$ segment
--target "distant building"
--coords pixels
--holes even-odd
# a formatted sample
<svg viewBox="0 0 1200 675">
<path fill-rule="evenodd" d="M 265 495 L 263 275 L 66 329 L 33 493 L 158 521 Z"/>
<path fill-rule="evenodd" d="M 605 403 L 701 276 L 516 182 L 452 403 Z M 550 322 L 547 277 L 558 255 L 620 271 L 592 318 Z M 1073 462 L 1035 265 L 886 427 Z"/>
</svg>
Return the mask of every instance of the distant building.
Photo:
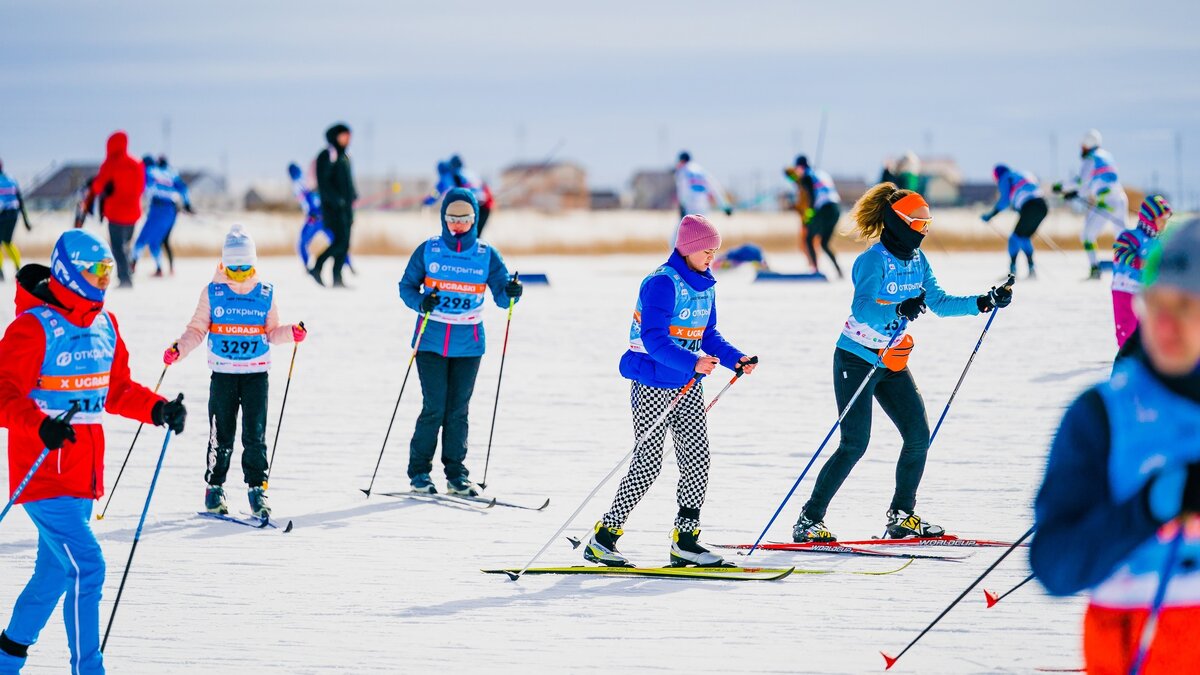
<svg viewBox="0 0 1200 675">
<path fill-rule="evenodd" d="M 674 210 L 676 203 L 676 193 L 674 173 L 670 168 L 662 170 L 642 170 L 635 173 L 631 181 L 633 192 L 632 205 L 633 209 L 652 210 Z"/>
<path fill-rule="evenodd" d="M 547 164 L 520 163 L 509 166 L 500 173 L 499 189 L 494 192 L 500 207 L 517 208 L 528 208 L 546 211 L 559 211 L 569 209 L 585 209 L 589 207 L 589 196 L 586 180 L 586 171 L 579 165 L 568 162 L 556 162 Z"/>
<path fill-rule="evenodd" d="M 75 207 L 79 199 L 79 193 L 86 181 L 98 173 L 99 163 L 76 163 L 64 165 L 53 170 L 41 180 L 35 178 L 33 187 L 23 192 L 23 197 L 26 204 L 31 210 L 69 210 Z"/>
<path fill-rule="evenodd" d="M 959 186 L 958 197 L 958 205 L 964 206 L 983 205 L 992 205 L 998 200 L 998 186 L 993 182 L 965 182 Z"/>
<path fill-rule="evenodd" d="M 611 210 L 618 209 L 622 207 L 620 196 L 615 190 L 594 190 L 589 193 L 589 208 L 592 210 Z"/>
<path fill-rule="evenodd" d="M 33 188 L 25 192 L 24 197 L 29 208 L 36 210 L 69 210 L 75 207 L 85 182 L 99 172 L 99 163 L 69 163 L 52 170 L 42 179 L 35 179 Z M 200 209 L 226 208 L 231 204 L 224 178 L 203 170 L 187 170 L 180 173 L 181 177 L 188 187 L 192 203 Z"/>
</svg>

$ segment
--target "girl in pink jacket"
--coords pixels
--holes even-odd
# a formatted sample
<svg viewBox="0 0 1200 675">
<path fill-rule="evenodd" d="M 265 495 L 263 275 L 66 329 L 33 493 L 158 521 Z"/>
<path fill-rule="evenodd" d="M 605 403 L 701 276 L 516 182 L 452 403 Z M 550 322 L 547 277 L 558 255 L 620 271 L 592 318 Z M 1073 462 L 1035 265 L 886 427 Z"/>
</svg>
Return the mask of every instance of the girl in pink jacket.
<svg viewBox="0 0 1200 675">
<path fill-rule="evenodd" d="M 221 263 L 212 281 L 201 293 L 196 310 L 183 333 L 164 353 L 164 363 L 169 365 L 186 356 L 202 343 L 207 343 L 208 365 L 212 371 L 208 414 L 210 426 L 206 479 L 205 508 L 211 513 L 228 514 L 228 508 L 223 486 L 230 465 L 239 408 L 242 414 L 242 465 L 252 515 L 265 519 L 271 515 L 266 493 L 268 468 L 267 448 L 265 441 L 271 344 L 302 341 L 307 335 L 303 324 L 280 325 L 273 285 L 259 280 L 255 274 L 256 250 L 254 242 L 241 225 L 235 224 L 225 238 Z"/>
</svg>

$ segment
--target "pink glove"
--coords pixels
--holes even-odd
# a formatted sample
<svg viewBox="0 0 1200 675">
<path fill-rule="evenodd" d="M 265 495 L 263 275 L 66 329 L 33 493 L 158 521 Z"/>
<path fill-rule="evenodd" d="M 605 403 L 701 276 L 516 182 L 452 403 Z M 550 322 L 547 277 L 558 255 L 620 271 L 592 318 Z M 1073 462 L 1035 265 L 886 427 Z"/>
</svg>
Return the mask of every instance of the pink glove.
<svg viewBox="0 0 1200 675">
<path fill-rule="evenodd" d="M 165 365 L 170 365 L 177 361 L 181 356 L 181 355 L 176 342 L 163 352 L 163 361 Z"/>
<path fill-rule="evenodd" d="M 292 326 L 292 333 L 294 342 L 299 343 L 306 339 L 307 331 L 302 322 Z"/>
</svg>

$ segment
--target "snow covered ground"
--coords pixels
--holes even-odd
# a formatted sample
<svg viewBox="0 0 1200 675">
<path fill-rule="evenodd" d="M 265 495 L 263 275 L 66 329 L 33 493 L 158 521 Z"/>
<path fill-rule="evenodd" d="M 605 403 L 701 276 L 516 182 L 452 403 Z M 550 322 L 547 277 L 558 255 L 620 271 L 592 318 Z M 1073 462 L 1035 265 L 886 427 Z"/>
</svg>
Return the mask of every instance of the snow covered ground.
<svg viewBox="0 0 1200 675">
<path fill-rule="evenodd" d="M 203 497 L 208 377 L 202 352 L 171 368 L 162 391 L 184 391 L 191 412 L 186 432 L 172 441 L 106 656 L 110 672 L 398 673 L 423 671 L 864 673 L 883 670 L 879 650 L 898 651 L 1000 553 L 982 548 L 967 562 L 920 561 L 893 576 L 796 575 L 779 582 L 701 582 L 532 576 L 515 583 L 479 572 L 480 568 L 523 565 L 631 445 L 627 384 L 616 372 L 638 283 L 661 256 L 509 257 L 510 269 L 550 274 L 552 287 L 530 287 L 515 313 L 488 483 L 497 497 L 552 505 L 542 513 L 498 508 L 482 512 L 364 494 L 404 372 L 414 315 L 400 304 L 395 287 L 406 259 L 359 257 L 351 291 L 317 289 L 293 258 L 263 258 L 259 270 L 275 283 L 284 321 L 304 320 L 312 333 L 299 352 L 270 489 L 276 515 L 295 522 L 294 532 L 259 531 L 195 517 Z M 1082 388 L 1106 376 L 1114 348 L 1107 283 L 1082 283 L 1083 255 L 1041 252 L 1042 278 L 1017 284 L 1015 304 L 998 316 L 934 446 L 920 495 L 919 513 L 963 535 L 1011 540 L 1030 527 L 1032 502 L 1050 439 L 1064 407 Z M 732 271 L 718 285 L 722 332 L 738 345 L 762 358 L 761 370 L 736 385 L 711 413 L 712 481 L 703 515 L 706 542 L 752 542 L 836 417 L 830 382 L 832 348 L 849 306 L 850 284 L 752 284 L 749 272 Z M 1077 667 L 1082 600 L 1050 600 L 1031 584 L 990 610 L 977 589 L 895 667 L 898 673 L 1028 672 L 1038 667 Z M 152 385 L 162 368 L 160 353 L 180 332 L 212 270 L 213 260 L 183 260 L 174 279 L 139 279 L 135 291 L 110 293 L 140 381 Z M 830 509 L 827 523 L 846 540 L 879 534 L 890 496 L 899 436 L 877 407 L 875 440 Z M 936 420 L 986 319 L 925 316 L 915 323 L 912 368 Z M 107 618 L 164 434 L 158 428 L 144 430 L 105 521 L 94 523 L 110 564 L 102 614 Z M 670 458 L 658 483 L 629 521 L 621 549 L 642 564 L 666 563 L 677 473 Z M 0 616 L 4 619 L 33 566 L 35 530 L 19 508 L 0 527 Z M 481 479 L 505 315 L 493 306 L 486 320 L 491 347 L 483 362 L 473 405 L 469 467 Z M 948 254 L 928 252 L 944 286 L 953 292 L 982 293 L 1007 269 L 1005 254 Z M 401 407 L 375 490 L 404 490 L 407 444 L 420 401 L 415 373 Z M 757 553 L 757 564 L 843 570 L 892 570 L 898 562 L 819 554 Z M 68 658 L 60 615 L 55 615 L 32 654 L 27 673 L 63 672 Z M 137 424 L 112 417 L 107 425 L 109 489 Z M 983 586 L 1003 591 L 1029 574 L 1021 551 L 1004 563 Z M 276 349 L 268 443 L 273 437 L 291 349 Z M 784 540 L 813 481 L 810 475 L 769 535 Z M 616 483 L 605 486 L 570 531 L 584 533 L 606 508 Z M 582 564 L 566 541 L 554 543 L 541 564 Z M 245 509 L 236 459 L 230 480 L 232 505 Z M 775 268 L 801 270 L 800 256 L 773 256 Z M 12 319 L 5 299 L 0 324 Z M 723 376 L 708 384 L 710 398 Z"/>
</svg>

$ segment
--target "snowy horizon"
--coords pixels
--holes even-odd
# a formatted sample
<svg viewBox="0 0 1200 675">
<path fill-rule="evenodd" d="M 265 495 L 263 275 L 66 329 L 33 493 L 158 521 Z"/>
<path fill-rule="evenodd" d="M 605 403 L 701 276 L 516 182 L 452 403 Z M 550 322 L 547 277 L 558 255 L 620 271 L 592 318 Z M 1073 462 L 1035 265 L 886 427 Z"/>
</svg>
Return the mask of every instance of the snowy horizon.
<svg viewBox="0 0 1200 675">
<path fill-rule="evenodd" d="M 1198 201 L 1187 177 L 1200 175 L 1199 81 L 1193 68 L 1200 51 L 1187 30 L 1200 16 L 1195 3 L 1007 3 L 1002 11 L 973 3 L 950 5 L 926 1 L 821 7 L 781 2 L 741 6 L 710 2 L 565 6 L 543 2 L 406 6 L 375 0 L 330 11 L 316 2 L 167 4 L 147 12 L 132 3 L 77 5 L 57 0 L 8 8 L 0 87 L 10 99 L 0 154 L 9 173 L 26 181 L 55 162 L 99 160 L 110 131 L 127 129 L 135 154 L 168 152 L 177 165 L 226 172 L 234 184 L 281 179 L 288 161 L 307 162 L 321 148 L 324 128 L 340 119 L 354 126 L 355 167 L 361 176 L 431 174 L 436 160 L 459 151 L 471 167 L 494 178 L 509 162 L 541 160 L 561 143 L 557 157 L 585 165 L 592 188 L 623 188 L 637 169 L 669 166 L 680 149 L 687 149 L 718 178 L 733 188 L 782 183 L 779 170 L 800 151 L 816 158 L 820 118 L 829 117 L 820 164 L 836 175 L 875 177 L 884 158 L 911 149 L 922 155 L 953 156 L 970 179 L 986 180 L 997 161 L 1028 169 L 1048 179 L 1065 176 L 1077 168 L 1077 141 L 1089 127 L 1101 129 L 1128 185 L 1178 192 L 1181 171 L 1187 203 Z"/>
</svg>

